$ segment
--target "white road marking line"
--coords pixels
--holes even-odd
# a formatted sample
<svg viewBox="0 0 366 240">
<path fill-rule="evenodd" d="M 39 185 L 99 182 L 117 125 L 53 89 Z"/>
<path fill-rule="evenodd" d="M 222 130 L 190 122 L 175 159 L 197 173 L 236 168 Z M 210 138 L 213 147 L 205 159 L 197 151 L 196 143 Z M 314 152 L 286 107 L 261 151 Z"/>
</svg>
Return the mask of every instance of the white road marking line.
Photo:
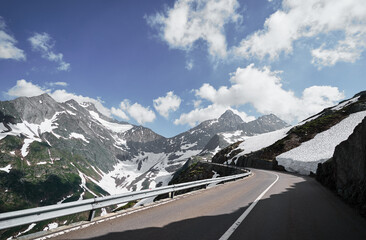
<svg viewBox="0 0 366 240">
<path fill-rule="evenodd" d="M 277 174 L 273 174 L 276 175 L 276 180 L 266 189 L 259 195 L 256 199 L 246 210 L 236 221 L 220 238 L 219 240 L 225 240 L 229 239 L 229 238 L 239 226 L 242 222 L 247 216 L 259 201 L 270 188 L 278 181 L 279 177 Z"/>
</svg>

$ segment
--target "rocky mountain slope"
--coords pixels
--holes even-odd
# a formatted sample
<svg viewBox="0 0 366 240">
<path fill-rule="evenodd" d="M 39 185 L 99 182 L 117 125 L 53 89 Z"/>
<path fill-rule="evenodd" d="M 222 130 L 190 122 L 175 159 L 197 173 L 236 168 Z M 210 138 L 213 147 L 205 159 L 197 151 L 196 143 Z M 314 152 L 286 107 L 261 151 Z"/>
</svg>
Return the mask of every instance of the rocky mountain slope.
<svg viewBox="0 0 366 240">
<path fill-rule="evenodd" d="M 347 140 L 339 144 L 335 149 L 333 157 L 319 166 L 316 174 L 317 180 L 334 191 L 346 201 L 360 210 L 362 215 L 366 217 L 366 117 L 354 130 Z"/>
<path fill-rule="evenodd" d="M 356 94 L 353 98 L 344 101 L 333 107 L 328 108 L 317 114 L 307 119 L 295 126 L 251 137 L 246 139 L 235 147 L 229 146 L 230 150 L 224 149 L 213 158 L 213 162 L 234 164 L 240 166 L 258 167 L 260 168 L 285 170 L 305 174 L 315 173 L 317 168 L 318 163 L 322 163 L 332 157 L 335 148 L 338 144 L 347 139 L 354 129 L 366 116 L 366 91 Z"/>
<path fill-rule="evenodd" d="M 234 114 L 231 110 L 227 110 L 218 120 L 209 120 L 212 134 L 216 132 L 210 140 L 205 142 L 207 143 L 202 150 L 199 155 L 203 157 L 208 160 L 215 154 L 220 150 L 236 142 L 241 141 L 251 136 L 270 132 L 290 126 L 288 124 L 273 114 L 267 115 L 262 116 L 255 120 L 247 123 L 242 121 L 242 120 L 238 115 Z M 220 131 L 216 131 L 216 129 L 220 129 Z"/>
<path fill-rule="evenodd" d="M 248 136 L 285 127 L 286 123 L 272 115 L 265 116 L 249 123 L 243 122 L 241 118 L 230 111 L 225 112 L 219 119 L 209 120 L 188 131 L 171 138 L 166 138 L 142 126 L 137 126 L 124 122 L 120 122 L 102 115 L 92 103 L 79 103 L 73 100 L 62 103 L 57 102 L 48 95 L 44 94 L 39 96 L 27 98 L 23 97 L 10 101 L 0 102 L 0 200 L 0 212 L 70 201 L 87 198 L 155 187 L 168 184 L 176 170 L 180 168 L 189 158 L 200 153 L 214 136 L 224 136 L 221 145 L 214 146 L 215 150 L 227 146 L 230 142 L 225 140 L 233 132 L 240 137 Z"/>
</svg>

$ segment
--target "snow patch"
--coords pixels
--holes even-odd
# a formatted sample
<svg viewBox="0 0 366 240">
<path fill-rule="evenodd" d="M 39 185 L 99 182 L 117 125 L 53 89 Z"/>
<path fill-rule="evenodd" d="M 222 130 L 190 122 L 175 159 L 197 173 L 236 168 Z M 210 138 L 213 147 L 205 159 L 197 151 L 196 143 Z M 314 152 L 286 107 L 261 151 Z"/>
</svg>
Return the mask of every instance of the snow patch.
<svg viewBox="0 0 366 240">
<path fill-rule="evenodd" d="M 2 168 L 0 168 L 0 171 L 4 171 L 8 173 L 9 173 L 12 168 L 11 164 L 7 165 L 6 167 Z"/>
<path fill-rule="evenodd" d="M 208 126 L 210 126 L 214 124 L 219 122 L 219 120 L 217 119 L 213 119 L 215 120 L 210 120 L 210 123 L 209 121 Z"/>
<path fill-rule="evenodd" d="M 220 151 L 221 150 L 220 146 L 218 146 L 214 149 L 213 154 L 214 155 Z"/>
<path fill-rule="evenodd" d="M 26 157 L 28 155 L 29 151 L 28 149 L 30 144 L 34 141 L 36 140 L 33 139 L 24 139 L 24 143 L 21 149 L 21 153 L 23 157 Z"/>
<path fill-rule="evenodd" d="M 6 137 L 7 135 L 18 136 L 21 134 L 25 136 L 26 138 L 31 139 L 34 141 L 42 142 L 41 137 L 40 139 L 40 134 L 47 132 L 48 132 L 52 133 L 57 137 L 57 134 L 54 133 L 53 132 L 54 129 L 58 128 L 58 124 L 54 122 L 57 120 L 58 115 L 65 113 L 64 111 L 62 112 L 58 112 L 54 114 L 54 115 L 51 119 L 47 119 L 43 121 L 43 122 L 39 124 L 35 124 L 24 121 L 21 123 L 13 124 L 9 123 L 8 126 L 12 129 L 9 133 L 3 130 L 7 130 L 4 126 L 3 124 L 0 124 L 2 130 L 0 134 L 0 140 Z"/>
<path fill-rule="evenodd" d="M 16 236 L 16 238 L 19 237 L 19 236 L 24 234 L 28 232 L 33 229 L 36 225 L 36 223 L 33 223 L 29 225 L 27 229 L 22 232 L 19 232 Z"/>
<path fill-rule="evenodd" d="M 118 149 L 123 150 L 121 151 L 125 151 L 126 150 L 116 144 L 114 144 L 112 145 Z M 125 143 L 127 142 L 125 141 L 124 141 Z"/>
<path fill-rule="evenodd" d="M 140 176 L 147 172 L 153 167 L 155 168 L 158 163 L 162 164 L 160 169 L 165 167 L 167 159 L 167 155 L 164 153 L 155 154 L 157 153 L 143 153 L 145 154 L 140 154 L 129 161 L 121 162 L 115 165 L 114 170 L 104 175 L 100 181 L 98 185 L 108 192 L 112 195 L 126 192 L 130 192 L 127 188 L 129 184 L 135 180 Z M 137 191 L 142 188 L 142 183 L 145 179 L 144 177 L 141 181 L 137 182 Z M 116 182 L 123 179 L 124 181 L 117 186 Z M 138 169 L 135 167 L 138 166 Z"/>
<path fill-rule="evenodd" d="M 213 170 L 212 172 L 214 173 L 213 177 L 211 178 L 216 178 L 220 176 L 217 172 Z M 213 187 L 217 185 L 217 183 L 212 183 L 207 186 L 208 188 Z"/>
<path fill-rule="evenodd" d="M 47 119 L 39 125 L 39 129 L 41 133 L 50 132 L 51 132 L 55 129 L 58 128 L 58 124 L 56 123 L 55 122 L 60 114 L 64 114 L 65 112 L 63 111 L 61 112 L 56 112 L 52 118 L 51 119 Z"/>
<path fill-rule="evenodd" d="M 120 162 L 114 166 L 114 170 L 104 175 L 97 184 L 112 195 L 129 192 L 133 189 L 131 183 L 134 182 L 134 186 L 136 191 L 142 190 L 144 181 L 148 180 L 149 182 L 148 188 L 155 188 L 159 183 L 159 186 L 166 186 L 172 178 L 173 173 L 166 170 L 166 167 L 181 166 L 182 159 L 198 154 L 200 151 L 191 151 L 189 150 L 184 153 L 180 152 L 176 153 L 181 156 L 173 162 L 168 159 L 169 154 L 163 153 L 157 153 L 147 152 L 141 153 L 128 161 Z M 141 179 L 137 183 L 135 179 Z"/>
<path fill-rule="evenodd" d="M 197 145 L 198 144 L 196 141 L 195 143 L 182 145 L 181 148 L 182 150 L 186 150 L 191 148 Z"/>
<path fill-rule="evenodd" d="M 66 110 L 68 114 L 76 116 L 74 115 L 78 115 L 77 114 L 69 110 Z"/>
<path fill-rule="evenodd" d="M 75 111 L 79 112 L 78 111 L 72 104 L 68 103 L 67 104 L 71 109 L 72 107 Z"/>
<path fill-rule="evenodd" d="M 105 208 L 101 208 L 101 212 L 102 210 L 101 215 L 102 216 L 104 216 L 108 214 L 106 209 Z"/>
<path fill-rule="evenodd" d="M 366 116 L 366 110 L 361 112 L 353 113 L 336 125 L 335 125 L 329 129 L 318 134 L 312 139 L 289 151 L 281 154 L 276 159 L 280 165 L 284 166 L 287 171 L 296 172 L 307 175 L 311 172 L 315 173 L 317 169 L 317 164 L 325 161 L 332 157 L 334 152 L 335 147 L 348 138 L 352 133 L 354 129 Z"/>
<path fill-rule="evenodd" d="M 177 161 L 187 159 L 193 156 L 197 155 L 202 151 L 200 150 L 187 150 L 183 151 L 178 151 L 174 153 L 180 157 L 176 159 L 174 160 Z"/>
<path fill-rule="evenodd" d="M 42 230 L 44 231 L 48 231 L 54 229 L 58 227 L 58 223 L 54 222 L 54 223 L 47 224 L 49 225 Z"/>
<path fill-rule="evenodd" d="M 57 202 L 57 204 L 61 204 L 62 203 L 67 199 L 73 196 L 73 194 L 71 194 L 69 195 L 61 200 L 62 201 Z"/>
<path fill-rule="evenodd" d="M 85 137 L 84 135 L 78 133 L 72 132 L 69 136 L 70 140 L 71 138 L 80 139 L 86 142 L 86 143 L 90 143 L 89 142 Z"/>
<path fill-rule="evenodd" d="M 94 166 L 90 165 L 90 166 L 99 176 L 103 177 L 104 175 L 103 171 L 102 171 L 98 168 L 97 170 Z"/>
<path fill-rule="evenodd" d="M 220 174 L 219 174 L 215 171 L 214 170 L 212 171 L 214 174 L 212 178 L 216 178 L 220 176 Z"/>
<path fill-rule="evenodd" d="M 82 181 L 80 185 L 79 186 L 86 191 L 88 191 L 96 197 L 98 197 L 97 194 L 96 194 L 92 191 L 86 186 L 86 176 L 81 172 L 77 169 L 78 171 L 79 177 L 80 177 Z M 74 164 L 73 166 L 75 166 Z"/>
<path fill-rule="evenodd" d="M 358 97 L 355 97 L 346 101 L 343 102 L 339 104 L 332 108 L 332 110 L 336 111 L 340 110 L 345 107 L 355 102 L 357 102 L 360 97 L 361 96 L 356 96 Z"/>
<path fill-rule="evenodd" d="M 277 141 L 283 138 L 287 135 L 287 132 L 293 127 L 288 127 L 279 130 L 254 136 L 250 137 L 246 137 L 244 141 L 238 147 L 239 149 L 243 149 L 245 151 L 240 152 L 236 157 L 238 157 L 248 153 L 256 151 L 269 146 L 276 142 Z"/>
<path fill-rule="evenodd" d="M 244 140 L 246 137 L 243 132 L 242 130 L 238 130 L 234 132 L 229 132 L 221 133 L 221 134 L 226 142 L 230 144 L 232 144 L 236 142 Z"/>
<path fill-rule="evenodd" d="M 99 117 L 99 114 L 93 111 L 89 111 L 90 115 L 101 124 L 108 129 L 116 133 L 122 133 L 131 129 L 133 126 L 129 124 L 125 124 L 115 123 L 109 122 Z"/>
</svg>

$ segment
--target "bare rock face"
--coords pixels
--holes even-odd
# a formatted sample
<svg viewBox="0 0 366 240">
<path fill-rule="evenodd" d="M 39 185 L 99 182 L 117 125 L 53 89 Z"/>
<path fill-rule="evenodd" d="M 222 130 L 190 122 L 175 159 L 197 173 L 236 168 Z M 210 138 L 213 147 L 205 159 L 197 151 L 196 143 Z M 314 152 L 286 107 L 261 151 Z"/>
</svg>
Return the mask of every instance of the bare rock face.
<svg viewBox="0 0 366 240">
<path fill-rule="evenodd" d="M 50 119 L 58 111 L 62 111 L 62 109 L 57 102 L 53 99 L 47 94 L 41 94 L 43 95 L 32 97 L 28 97 L 30 98 L 24 97 L 18 98 L 13 101 L 15 109 L 17 109 L 20 114 L 21 112 L 21 119 L 32 123 L 38 124 L 42 122 L 46 119 Z"/>
<path fill-rule="evenodd" d="M 361 124 L 355 129 L 354 133 L 350 136 L 348 140 L 342 143 L 336 147 L 333 159 L 336 163 L 337 169 L 337 189 L 344 189 L 351 183 L 356 183 L 359 181 L 364 181 L 366 178 L 366 117 Z"/>
<path fill-rule="evenodd" d="M 360 209 L 361 213 L 366 217 L 366 117 L 355 129 L 348 139 L 337 146 L 334 153 L 333 158 L 322 164 L 319 164 L 317 174 L 317 180 L 338 193 L 344 200 Z"/>
</svg>

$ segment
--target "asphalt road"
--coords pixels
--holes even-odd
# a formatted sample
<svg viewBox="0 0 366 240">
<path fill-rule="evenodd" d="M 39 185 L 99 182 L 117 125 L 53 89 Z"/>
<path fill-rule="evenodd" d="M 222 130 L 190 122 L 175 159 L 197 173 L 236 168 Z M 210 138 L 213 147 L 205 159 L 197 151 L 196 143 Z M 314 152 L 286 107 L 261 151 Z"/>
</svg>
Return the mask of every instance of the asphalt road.
<svg viewBox="0 0 366 240">
<path fill-rule="evenodd" d="M 220 239 L 243 214 L 256 199 L 279 177 L 277 182 L 268 190 L 230 236 L 229 239 L 322 239 L 366 239 L 366 220 L 362 218 L 352 209 L 346 205 L 332 193 L 311 178 L 297 175 L 252 169 L 254 175 L 245 179 L 220 185 L 210 189 L 189 195 L 178 197 L 164 204 L 118 218 L 93 225 L 86 228 L 64 234 L 52 239 L 147 239 L 151 240 L 158 239 Z"/>
</svg>

